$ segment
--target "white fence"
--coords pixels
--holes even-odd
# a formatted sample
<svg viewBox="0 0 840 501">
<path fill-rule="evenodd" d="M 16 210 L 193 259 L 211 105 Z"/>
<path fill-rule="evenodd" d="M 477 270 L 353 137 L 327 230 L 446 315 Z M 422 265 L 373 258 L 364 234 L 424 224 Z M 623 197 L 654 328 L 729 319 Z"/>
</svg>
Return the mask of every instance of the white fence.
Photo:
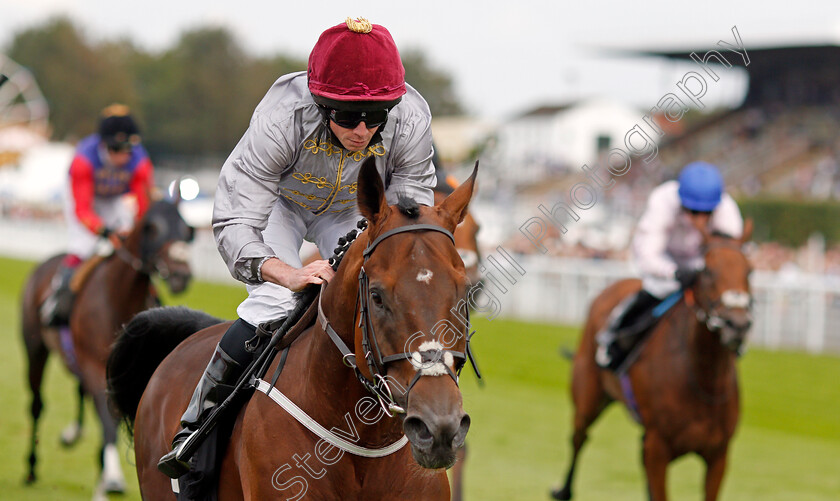
<svg viewBox="0 0 840 501">
<path fill-rule="evenodd" d="M 808 274 L 789 274 L 754 272 L 750 280 L 755 302 L 753 311 L 754 321 L 750 336 L 750 344 L 774 348 L 840 353 L 840 277 Z M 510 275 L 518 281 L 513 285 L 491 266 L 487 268 L 508 290 L 502 294 L 490 280 L 485 280 L 485 287 L 495 295 L 500 303 L 500 316 L 511 318 L 577 325 L 583 324 L 591 300 L 604 288 L 615 280 L 633 275 L 630 266 L 625 262 L 550 258 L 542 256 L 514 256 L 515 261 L 525 270 L 524 276 L 510 269 Z M 62 224 L 55 222 L 12 221 L 0 218 L 0 255 L 31 260 L 38 260 L 62 251 L 66 244 L 66 232 Z M 197 278 L 218 282 L 235 283 L 218 254 L 210 230 L 200 230 L 192 247 L 191 265 Z M 506 262 L 497 253 L 497 262 Z"/>
<path fill-rule="evenodd" d="M 63 223 L 55 221 L 6 219 L 0 217 L 0 255 L 27 260 L 39 260 L 64 251 L 67 245 L 67 232 Z M 212 234 L 208 228 L 196 231 L 196 237 L 191 248 L 191 257 L 190 262 L 194 275 L 198 278 L 214 282 L 239 283 L 231 277 L 215 246 Z"/>
<path fill-rule="evenodd" d="M 840 277 L 799 273 L 778 273 L 757 271 L 752 273 L 750 280 L 754 301 L 753 314 L 754 320 L 749 339 L 750 344 L 777 349 L 796 349 L 814 352 L 840 352 Z M 609 284 L 621 278 L 634 276 L 630 264 L 623 262 L 549 258 L 542 256 L 522 256 L 515 259 L 527 272 L 503 295 L 491 284 L 484 285 L 496 294 L 501 304 L 501 316 L 574 325 L 583 325 L 590 302 Z"/>
</svg>

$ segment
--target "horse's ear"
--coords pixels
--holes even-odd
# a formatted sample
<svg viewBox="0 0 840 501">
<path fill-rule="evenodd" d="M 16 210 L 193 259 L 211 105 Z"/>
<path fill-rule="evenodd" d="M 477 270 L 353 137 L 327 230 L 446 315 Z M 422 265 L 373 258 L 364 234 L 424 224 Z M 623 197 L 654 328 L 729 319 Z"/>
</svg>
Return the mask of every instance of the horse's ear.
<svg viewBox="0 0 840 501">
<path fill-rule="evenodd" d="M 181 192 L 181 183 L 184 177 L 180 176 L 175 179 L 172 183 L 171 194 L 171 201 L 177 208 L 180 203 L 182 199 Z"/>
<path fill-rule="evenodd" d="M 357 181 L 357 202 L 361 213 L 367 220 L 373 224 L 386 213 L 388 207 L 385 195 L 385 189 L 380 175 L 375 166 L 375 161 L 373 155 L 365 161 L 360 170 Z"/>
<path fill-rule="evenodd" d="M 479 162 L 476 161 L 474 169 L 469 179 L 456 188 L 452 193 L 437 206 L 439 213 L 446 219 L 452 222 L 452 230 L 463 221 L 468 212 L 468 206 L 473 194 L 476 182 Z"/>
<path fill-rule="evenodd" d="M 740 241 L 742 245 L 751 240 L 752 235 L 754 227 L 752 218 L 748 218 L 744 221 L 744 225 Z"/>
</svg>

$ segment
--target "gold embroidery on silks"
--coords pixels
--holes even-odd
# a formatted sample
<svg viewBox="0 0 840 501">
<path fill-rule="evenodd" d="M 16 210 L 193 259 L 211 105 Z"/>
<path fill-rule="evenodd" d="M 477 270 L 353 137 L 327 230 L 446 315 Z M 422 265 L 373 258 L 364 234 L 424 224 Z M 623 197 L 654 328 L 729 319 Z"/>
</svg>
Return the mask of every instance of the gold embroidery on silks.
<svg viewBox="0 0 840 501">
<path fill-rule="evenodd" d="M 283 196 L 292 202 L 307 210 L 311 211 L 314 209 L 303 203 L 284 193 L 281 193 Z"/>
<path fill-rule="evenodd" d="M 319 216 L 326 212 L 330 207 L 335 198 L 336 194 L 341 191 L 341 183 L 342 175 L 346 157 L 343 154 L 339 162 L 338 170 L 335 183 L 331 192 L 328 196 L 328 200 L 323 203 L 314 213 L 317 216 Z"/>
<path fill-rule="evenodd" d="M 331 189 L 333 189 L 335 185 L 329 181 L 324 177 L 314 177 L 310 172 L 304 173 L 296 173 L 298 172 L 292 174 L 292 177 L 300 181 L 304 184 L 312 183 L 318 188 L 323 188 L 328 187 Z"/>
<path fill-rule="evenodd" d="M 382 143 L 378 143 L 371 146 L 362 151 L 346 151 L 336 146 L 330 141 L 319 141 L 312 139 L 306 139 L 304 143 L 303 149 L 314 155 L 324 153 L 328 158 L 335 154 L 340 155 L 336 178 L 333 182 L 323 176 L 317 176 L 310 172 L 294 172 L 291 177 L 304 185 L 311 185 L 319 189 L 329 189 L 330 193 L 324 198 L 314 195 L 310 195 L 288 188 L 282 188 L 281 190 L 289 193 L 280 193 L 285 197 L 298 205 L 307 209 L 317 216 L 327 213 L 336 213 L 343 212 L 354 207 L 355 198 L 336 200 L 336 196 L 341 192 L 346 190 L 347 194 L 352 195 L 357 194 L 357 183 L 342 184 L 342 176 L 346 160 L 359 162 L 371 156 L 380 157 L 385 155 L 387 151 Z M 316 208 L 310 207 L 301 201 L 294 198 L 290 194 L 296 195 L 310 201 L 317 201 L 322 203 Z M 339 209 L 330 209 L 334 202 L 347 206 Z"/>
<path fill-rule="evenodd" d="M 330 141 L 319 141 L 312 139 L 308 139 L 304 141 L 303 148 L 312 154 L 325 153 L 328 157 L 334 154 L 339 154 L 343 153 L 342 149 L 336 146 Z M 385 155 L 386 150 L 383 144 L 379 143 L 369 146 L 365 151 L 350 151 L 344 152 L 344 157 L 351 158 L 357 162 L 372 155 L 379 157 Z"/>
<path fill-rule="evenodd" d="M 315 155 L 321 152 L 325 153 L 328 157 L 334 154 L 341 154 L 342 150 L 334 145 L 329 141 L 324 142 L 311 139 L 304 140 L 304 149 Z"/>
<path fill-rule="evenodd" d="M 318 195 L 304 193 L 293 189 L 287 188 L 283 188 L 284 190 L 304 198 L 309 201 L 316 200 L 324 202 L 326 198 L 316 196 Z"/>
<path fill-rule="evenodd" d="M 357 151 L 353 152 L 349 151 L 346 154 L 347 157 L 352 159 L 357 162 L 372 155 L 377 157 L 384 156 L 386 152 L 385 147 L 381 144 L 375 144 L 377 145 L 370 146 L 364 151 Z"/>
</svg>

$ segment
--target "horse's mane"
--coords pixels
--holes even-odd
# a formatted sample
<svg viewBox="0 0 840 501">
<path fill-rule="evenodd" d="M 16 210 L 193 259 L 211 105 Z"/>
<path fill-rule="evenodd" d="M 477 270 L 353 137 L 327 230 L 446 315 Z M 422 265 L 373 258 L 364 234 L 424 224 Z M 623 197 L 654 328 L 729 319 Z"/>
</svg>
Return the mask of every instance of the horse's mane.
<svg viewBox="0 0 840 501">
<path fill-rule="evenodd" d="M 120 329 L 108 360 L 106 377 L 108 385 L 109 402 L 113 411 L 125 421 L 131 435 L 138 404 L 149 380 L 160 362 L 182 341 L 197 331 L 225 321 L 202 312 L 182 307 L 159 307 L 143 311 L 135 316 Z"/>
<path fill-rule="evenodd" d="M 711 234 L 712 237 L 725 239 L 734 240 L 736 237 L 733 236 L 720 230 L 715 229 Z"/>
</svg>

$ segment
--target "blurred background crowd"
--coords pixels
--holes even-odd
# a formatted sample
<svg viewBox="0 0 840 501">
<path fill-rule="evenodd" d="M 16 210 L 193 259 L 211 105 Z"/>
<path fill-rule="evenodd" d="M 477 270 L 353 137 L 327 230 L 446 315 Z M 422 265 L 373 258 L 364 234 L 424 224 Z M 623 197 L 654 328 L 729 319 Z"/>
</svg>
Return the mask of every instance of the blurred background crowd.
<svg viewBox="0 0 840 501">
<path fill-rule="evenodd" d="M 827 309 L 840 315 L 840 295 L 824 291 L 840 282 L 840 139 L 840 46 L 831 44 L 745 44 L 747 58 L 709 42 L 678 51 L 633 49 L 610 50 L 610 57 L 664 61 L 669 70 L 664 92 L 678 92 L 675 83 L 692 74 L 704 75 L 710 97 L 718 86 L 725 85 L 725 99 L 682 103 L 677 118 L 630 104 L 612 95 L 579 90 L 565 102 L 546 100 L 505 115 L 488 117 L 463 104 L 454 76 L 436 66 L 420 48 L 402 47 L 407 81 L 426 96 L 434 117 L 433 127 L 440 167 L 462 180 L 477 158 L 482 166 L 478 198 L 471 206 L 482 228 L 479 237 L 486 253 L 500 245 L 517 255 L 578 262 L 628 262 L 628 245 L 651 188 L 675 176 L 686 163 L 700 159 L 720 166 L 729 192 L 735 197 L 744 215 L 755 221 L 754 241 L 747 251 L 756 270 L 766 273 L 759 283 L 795 280 L 802 287 L 816 287 Z M 195 254 L 212 263 L 195 267 L 209 279 L 229 280 L 207 232 L 218 170 L 246 127 L 252 111 L 276 76 L 306 68 L 305 58 L 280 53 L 255 55 L 246 50 L 231 30 L 222 26 L 188 28 L 168 47 L 152 51 L 127 38 L 92 38 L 74 19 L 59 17 L 17 31 L 0 50 L 0 71 L 11 79 L 0 90 L 0 223 L 8 231 L 33 228 L 32 221 L 61 223 L 61 208 L 66 187 L 66 174 L 75 142 L 94 130 L 98 110 L 114 101 L 128 104 L 141 125 L 143 141 L 156 167 L 156 183 L 165 193 L 176 178 L 189 177 L 183 216 L 206 233 L 195 245 L 209 247 Z M 597 201 L 562 233 L 552 225 L 542 243 L 548 250 L 543 257 L 520 229 L 538 210 L 538 206 L 569 202 L 569 188 L 585 180 L 583 165 L 599 166 L 605 172 L 611 149 L 626 148 L 626 134 L 640 123 L 646 127 L 656 154 L 633 156 L 632 167 L 608 189 L 598 189 Z M 31 256 L 33 246 L 22 246 L 23 234 L 0 246 L 1 253 Z M 56 246 L 41 251 L 61 249 L 61 234 L 46 228 Z M 826 332 L 820 350 L 840 343 Z M 729 64 L 707 57 L 717 48 Z M 731 41 L 736 28 L 719 36 Z M 663 132 L 660 136 L 651 132 L 653 124 Z M 711 62 L 698 65 L 697 55 Z"/>
</svg>

